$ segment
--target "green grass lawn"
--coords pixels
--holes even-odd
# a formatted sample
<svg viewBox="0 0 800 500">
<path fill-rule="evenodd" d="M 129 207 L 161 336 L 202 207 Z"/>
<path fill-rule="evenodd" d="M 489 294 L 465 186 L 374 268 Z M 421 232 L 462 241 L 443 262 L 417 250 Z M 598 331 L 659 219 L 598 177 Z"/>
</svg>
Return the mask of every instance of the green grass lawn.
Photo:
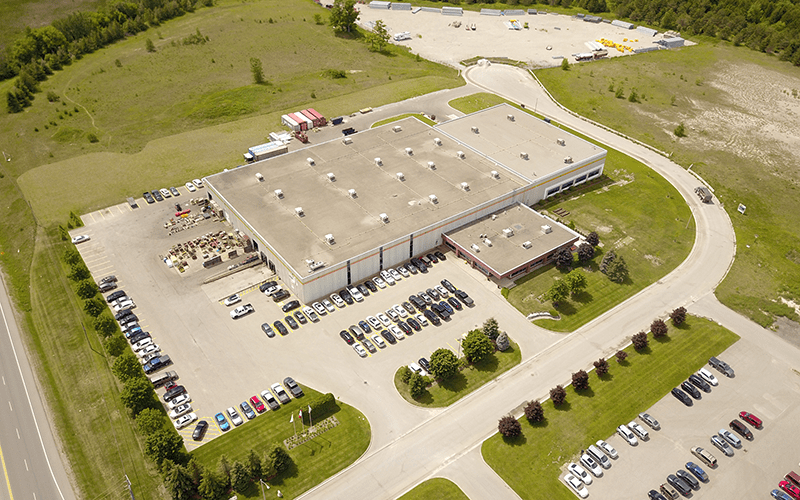
<svg viewBox="0 0 800 500">
<path fill-rule="evenodd" d="M 397 500 L 429 500 L 433 499 L 440 500 L 470 500 L 458 486 L 448 479 L 442 478 L 434 478 L 423 482 Z"/>
<path fill-rule="evenodd" d="M 724 303 L 764 326 L 770 326 L 778 314 L 800 321 L 795 312 L 779 301 L 778 296 L 800 301 L 800 227 L 796 223 L 800 202 L 796 189 L 800 177 L 795 158 L 785 155 L 782 142 L 765 133 L 751 133 L 747 123 L 770 123 L 748 103 L 737 98 L 738 94 L 749 95 L 758 87 L 764 86 L 764 101 L 793 100 L 800 85 L 797 68 L 770 56 L 715 40 L 699 39 L 699 45 L 675 51 L 661 51 L 601 61 L 586 65 L 572 65 L 570 70 L 538 70 L 536 75 L 557 100 L 571 110 L 673 154 L 674 161 L 697 172 L 715 188 L 715 195 L 730 215 L 736 232 L 737 252 L 732 268 L 716 291 L 717 297 Z M 625 97 L 636 87 L 641 103 L 614 98 L 609 86 L 623 87 Z M 714 117 L 726 120 L 737 117 L 744 126 L 737 131 L 735 124 L 719 126 Z M 682 122 L 686 123 L 689 136 L 679 140 L 672 132 Z M 758 74 L 758 84 L 734 81 L 741 75 Z M 746 216 L 736 212 L 739 202 L 747 206 Z M 771 125 L 759 125 L 759 129 L 770 130 Z"/>
<path fill-rule="evenodd" d="M 312 440 L 289 451 L 294 463 L 292 469 L 267 482 L 274 488 L 280 489 L 285 498 L 294 498 L 351 464 L 365 452 L 370 443 L 371 435 L 369 423 L 362 413 L 351 406 L 338 402 L 339 410 L 332 414 L 340 421 L 339 425 Z M 268 412 L 245 424 L 228 432 L 193 451 L 192 455 L 203 464 L 216 470 L 219 457 L 224 454 L 232 465 L 237 460 L 244 463 L 251 449 L 255 449 L 260 456 L 274 444 L 282 445 L 283 440 L 293 435 L 294 431 L 290 418 L 294 414 L 299 433 L 300 428 L 297 412 L 305 407 L 308 400 L 317 397 L 319 393 L 304 386 L 305 397 L 283 406 L 276 412 Z M 238 492 L 239 498 L 261 498 L 261 489 L 253 484 L 247 491 Z"/>
<path fill-rule="evenodd" d="M 651 338 L 649 348 L 639 354 L 630 347 L 626 350 L 629 355 L 624 365 L 610 359 L 610 372 L 601 379 L 590 372 L 590 389 L 577 394 L 571 386 L 567 388 L 567 402 L 556 410 L 550 400 L 543 403 L 545 421 L 532 425 L 523 416 L 521 420 L 523 435 L 517 439 L 507 440 L 497 433 L 482 444 L 482 454 L 487 463 L 524 499 L 575 499 L 574 494 L 558 480 L 561 466 L 598 439 L 604 439 L 613 434 L 617 425 L 631 420 L 668 394 L 671 389 L 705 364 L 710 356 L 717 355 L 738 340 L 739 336 L 713 322 L 699 317 L 687 316 L 687 322 L 679 328 L 670 327 L 669 336 L 656 341 Z"/>
<path fill-rule="evenodd" d="M 401 120 L 408 117 L 414 117 L 423 122 L 431 126 L 437 125 L 436 123 L 420 113 L 406 113 L 382 120 L 374 123 L 370 128 L 373 128 L 390 123 Z"/>
<path fill-rule="evenodd" d="M 669 273 L 687 257 L 695 241 L 695 225 L 688 207 L 676 189 L 662 177 L 637 160 L 595 141 L 591 141 L 608 150 L 603 179 L 595 183 L 579 186 L 537 204 L 535 209 L 548 211 L 552 217 L 567 225 L 572 223 L 582 235 L 596 230 L 603 245 L 589 264 L 581 266 L 589 280 L 586 292 L 559 304 L 558 312 L 560 320 L 536 320 L 537 325 L 556 331 L 572 331 L 620 303 Z M 562 273 L 551 264 L 516 281 L 517 286 L 507 291 L 507 298 L 521 313 L 552 311 L 551 303 L 542 300 L 542 296 Z M 597 270 L 603 253 L 611 249 L 626 260 L 631 279 L 622 284 L 613 283 Z M 481 93 L 453 100 L 450 105 L 464 112 L 471 112 L 506 101 L 492 94 Z M 556 216 L 552 211 L 560 207 L 570 213 L 565 217 Z"/>
<path fill-rule="evenodd" d="M 396 389 L 406 400 L 418 406 L 429 407 L 445 407 L 455 402 L 517 365 L 521 362 L 521 352 L 518 345 L 512 341 L 510 346 L 507 350 L 502 352 L 498 351 L 480 362 L 466 367 L 449 380 L 435 383 L 428 388 L 426 392 L 418 399 L 411 398 L 408 385 L 402 382 L 400 378 L 400 369 L 395 374 L 394 381 Z"/>
</svg>

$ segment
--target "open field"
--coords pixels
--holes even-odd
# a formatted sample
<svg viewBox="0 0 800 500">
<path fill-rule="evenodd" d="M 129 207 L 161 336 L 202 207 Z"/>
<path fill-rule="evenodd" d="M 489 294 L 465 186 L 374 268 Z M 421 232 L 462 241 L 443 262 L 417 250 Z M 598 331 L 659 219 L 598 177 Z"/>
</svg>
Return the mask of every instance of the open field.
<svg viewBox="0 0 800 500">
<path fill-rule="evenodd" d="M 593 184 L 580 186 L 539 203 L 535 206 L 566 225 L 573 223 L 578 231 L 585 235 L 592 231 L 597 231 L 602 245 L 588 265 L 582 266 L 588 279 L 588 286 L 585 292 L 560 304 L 558 310 L 561 320 L 537 320 L 537 324 L 549 329 L 562 332 L 572 331 L 638 292 L 667 274 L 684 260 L 694 244 L 695 228 L 689 209 L 677 190 L 663 178 L 638 161 L 581 135 L 575 134 L 608 149 L 603 179 Z M 507 291 L 507 300 L 524 314 L 551 310 L 551 303 L 540 298 L 563 273 L 551 264 L 516 281 L 517 286 Z M 603 255 L 611 249 L 624 258 L 630 273 L 629 280 L 621 284 L 613 283 L 597 269 Z M 464 112 L 471 112 L 504 101 L 493 94 L 475 94 L 450 102 L 451 106 Z M 569 212 L 569 216 L 561 217 L 552 212 L 559 207 Z M 655 202 L 659 210 L 652 210 Z"/>
<path fill-rule="evenodd" d="M 469 500 L 467 496 L 461 491 L 459 487 L 449 480 L 444 478 L 433 478 L 422 483 L 398 499 L 399 500 L 428 500 L 434 498 L 438 500 Z"/>
<path fill-rule="evenodd" d="M 613 434 L 619 422 L 627 422 L 662 398 L 675 386 L 705 364 L 710 356 L 717 355 L 735 342 L 739 336 L 708 320 L 690 316 L 681 328 L 670 327 L 669 336 L 657 341 L 651 338 L 649 347 L 641 353 L 636 353 L 630 345 L 626 350 L 630 355 L 623 365 L 611 359 L 609 373 L 601 378 L 590 372 L 590 389 L 577 394 L 571 386 L 567 388 L 567 401 L 556 410 L 550 400 L 543 403 L 545 421 L 532 425 L 522 416 L 522 437 L 506 441 L 498 433 L 483 443 L 482 453 L 485 460 L 522 498 L 575 499 L 574 495 L 558 480 L 561 465 L 598 439 L 603 439 Z"/>
<path fill-rule="evenodd" d="M 800 228 L 796 223 L 796 214 L 800 212 L 800 198 L 796 193 L 800 174 L 800 138 L 796 124 L 800 109 L 800 70 L 766 55 L 714 41 L 704 41 L 700 45 L 675 51 L 663 51 L 585 65 L 574 65 L 569 71 L 553 70 L 537 71 L 536 75 L 559 102 L 574 111 L 673 154 L 674 160 L 698 173 L 715 189 L 715 195 L 729 213 L 736 232 L 737 255 L 731 270 L 715 292 L 724 304 L 741 312 L 763 326 L 770 326 L 778 314 L 797 321 L 800 317 L 796 311 L 781 302 L 781 298 L 800 301 L 800 263 Z M 687 136 L 679 139 L 672 132 L 679 123 L 684 123 Z M 627 98 L 635 87 L 641 101 L 633 104 Z M 748 207 L 744 216 L 736 212 L 739 203 Z M 619 87 L 623 89 L 623 99 L 614 98 Z"/>
<path fill-rule="evenodd" d="M 455 375 L 449 380 L 435 383 L 429 387 L 425 393 L 418 399 L 411 398 L 408 384 L 403 383 L 400 378 L 399 371 L 395 374 L 394 381 L 396 389 L 407 401 L 418 406 L 429 407 L 446 407 L 462 398 L 517 365 L 521 362 L 521 352 L 518 345 L 512 341 L 510 347 L 505 351 L 497 351 L 480 362 L 466 367 Z"/>
<path fill-rule="evenodd" d="M 294 498 L 352 463 L 365 452 L 370 442 L 370 426 L 363 414 L 353 407 L 339 402 L 339 410 L 332 414 L 339 420 L 339 425 L 314 439 L 289 451 L 294 463 L 290 470 L 269 481 L 270 486 L 281 490 L 285 498 Z M 320 395 L 317 391 L 305 388 L 305 398 L 292 401 L 276 412 L 268 412 L 240 427 L 235 428 L 192 452 L 199 462 L 215 471 L 220 456 L 224 454 L 232 465 L 236 460 L 245 463 L 251 448 L 262 457 L 266 450 L 276 444 L 282 446 L 283 440 L 293 435 L 293 426 L 289 420 L 291 415 L 295 415 L 295 424 L 299 424 L 297 410 L 305 410 L 305 404 L 311 399 Z M 261 498 L 261 490 L 255 484 L 245 492 L 236 492 L 243 498 Z"/>
</svg>

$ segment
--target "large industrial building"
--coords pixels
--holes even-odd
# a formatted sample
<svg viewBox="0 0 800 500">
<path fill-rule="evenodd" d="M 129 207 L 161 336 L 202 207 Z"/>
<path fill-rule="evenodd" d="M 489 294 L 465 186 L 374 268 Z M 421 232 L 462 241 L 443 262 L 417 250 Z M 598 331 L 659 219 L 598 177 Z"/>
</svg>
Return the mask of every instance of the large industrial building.
<svg viewBox="0 0 800 500">
<path fill-rule="evenodd" d="M 311 302 L 445 244 L 489 277 L 513 278 L 549 262 L 558 249 L 571 246 L 578 238 L 578 234 L 528 208 L 537 201 L 601 175 L 607 151 L 508 105 L 500 105 L 431 127 L 412 117 L 207 177 L 208 196 L 215 201 L 234 228 L 248 236 L 264 260 L 302 302 Z"/>
</svg>

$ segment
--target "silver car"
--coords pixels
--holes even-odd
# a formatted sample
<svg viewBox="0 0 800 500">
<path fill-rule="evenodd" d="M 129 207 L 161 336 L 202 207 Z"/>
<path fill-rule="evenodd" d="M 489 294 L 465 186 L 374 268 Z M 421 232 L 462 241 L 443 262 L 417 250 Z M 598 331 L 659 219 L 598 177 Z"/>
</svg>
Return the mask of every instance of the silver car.
<svg viewBox="0 0 800 500">
<path fill-rule="evenodd" d="M 733 456 L 734 452 L 724 439 L 718 435 L 713 435 L 710 439 L 713 445 L 715 446 L 727 456 Z"/>
<path fill-rule="evenodd" d="M 653 429 L 658 430 L 660 429 L 660 425 L 657 420 L 647 413 L 640 413 L 639 418 Z"/>
</svg>

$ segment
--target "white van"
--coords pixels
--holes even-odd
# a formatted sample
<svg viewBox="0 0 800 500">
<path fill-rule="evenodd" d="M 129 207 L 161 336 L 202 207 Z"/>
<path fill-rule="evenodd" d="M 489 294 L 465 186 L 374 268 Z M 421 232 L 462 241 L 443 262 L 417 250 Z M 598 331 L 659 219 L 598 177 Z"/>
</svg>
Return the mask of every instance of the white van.
<svg viewBox="0 0 800 500">
<path fill-rule="evenodd" d="M 611 464 L 610 460 L 607 455 L 594 445 L 590 445 L 587 450 L 588 452 L 602 467 L 606 469 L 610 468 Z"/>
</svg>

